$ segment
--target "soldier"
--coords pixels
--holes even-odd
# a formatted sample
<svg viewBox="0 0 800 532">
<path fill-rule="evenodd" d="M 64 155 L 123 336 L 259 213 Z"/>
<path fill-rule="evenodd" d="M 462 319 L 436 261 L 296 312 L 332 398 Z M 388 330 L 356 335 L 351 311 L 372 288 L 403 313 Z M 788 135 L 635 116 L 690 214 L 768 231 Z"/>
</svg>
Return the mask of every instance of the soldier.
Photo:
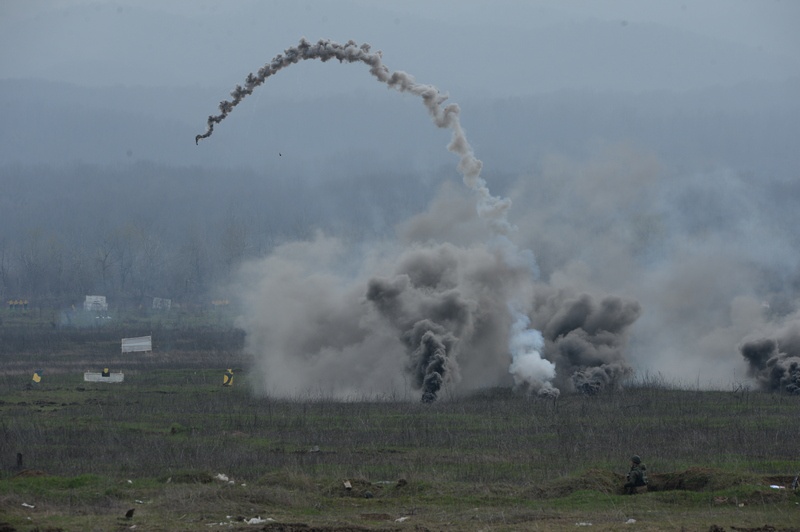
<svg viewBox="0 0 800 532">
<path fill-rule="evenodd" d="M 642 462 L 640 457 L 637 455 L 631 456 L 631 466 L 627 476 L 627 482 L 624 484 L 625 494 L 635 494 L 638 487 L 647 486 L 646 467 Z"/>
</svg>

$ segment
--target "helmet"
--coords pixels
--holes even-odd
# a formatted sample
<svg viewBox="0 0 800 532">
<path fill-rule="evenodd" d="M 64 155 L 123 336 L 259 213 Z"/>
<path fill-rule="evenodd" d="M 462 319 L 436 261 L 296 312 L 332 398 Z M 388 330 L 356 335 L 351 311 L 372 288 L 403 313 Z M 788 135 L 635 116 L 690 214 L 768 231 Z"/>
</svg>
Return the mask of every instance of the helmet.
<svg viewBox="0 0 800 532">
<path fill-rule="evenodd" d="M 634 455 L 631 457 L 631 461 L 635 464 L 639 464 L 641 463 L 641 459 L 638 455 Z"/>
</svg>

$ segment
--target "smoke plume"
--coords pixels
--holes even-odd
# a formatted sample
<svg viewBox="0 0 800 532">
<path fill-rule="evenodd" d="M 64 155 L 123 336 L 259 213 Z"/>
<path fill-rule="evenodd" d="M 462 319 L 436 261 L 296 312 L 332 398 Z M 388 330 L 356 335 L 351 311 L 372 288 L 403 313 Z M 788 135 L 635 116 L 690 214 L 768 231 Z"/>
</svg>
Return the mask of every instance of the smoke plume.
<svg viewBox="0 0 800 532">
<path fill-rule="evenodd" d="M 516 313 L 516 320 L 512 326 L 511 334 L 510 349 L 512 360 L 509 371 L 513 377 L 515 387 L 526 389 L 528 393 L 535 392 L 539 395 L 554 398 L 559 397 L 560 391 L 552 386 L 551 381 L 556 377 L 555 364 L 543 358 L 544 339 L 540 331 L 530 328 L 530 319 L 526 314 Z"/>
<path fill-rule="evenodd" d="M 362 255 L 354 255 L 352 248 L 337 238 L 320 235 L 310 241 L 292 242 L 277 247 L 267 258 L 247 263 L 239 274 L 234 291 L 241 295 L 245 311 L 238 324 L 247 332 L 246 350 L 255 355 L 256 391 L 276 396 L 290 396 L 309 393 L 345 399 L 372 396 L 406 397 L 411 391 L 425 402 L 434 401 L 446 387 L 455 396 L 471 391 L 498 385 L 511 386 L 509 345 L 513 343 L 512 317 L 508 302 L 533 289 L 529 265 L 508 262 L 504 249 L 484 244 L 456 245 L 451 243 L 413 242 L 373 245 Z M 553 371 L 538 373 L 539 386 L 545 386 Z"/>
<path fill-rule="evenodd" d="M 627 342 L 630 326 L 640 317 L 641 309 L 638 302 L 613 296 L 604 296 L 599 300 L 586 293 L 577 294 L 570 289 L 557 289 L 540 285 L 535 296 L 532 323 L 535 328 L 542 331 L 544 353 L 546 358 L 554 362 L 560 373 L 557 382 L 559 386 L 566 386 L 583 393 L 593 394 L 607 387 L 619 387 L 624 379 L 632 374 L 632 368 L 626 363 L 623 350 Z"/>
<path fill-rule="evenodd" d="M 766 391 L 785 392 L 791 394 L 800 394 L 800 322 L 796 322 L 777 332 L 775 337 L 761 337 L 749 339 L 743 342 L 740 347 L 741 354 L 748 361 L 748 375 L 754 378 L 761 389 Z"/>
<path fill-rule="evenodd" d="M 517 288 L 523 288 L 529 277 L 529 271 L 525 265 L 509 265 L 503 252 L 482 246 L 462 247 L 443 242 L 442 244 L 413 245 L 403 250 L 398 257 L 391 277 L 373 277 L 367 281 L 366 299 L 380 320 L 391 328 L 410 356 L 407 368 L 412 377 L 414 388 L 423 390 L 423 401 L 429 402 L 435 399 L 446 381 L 457 385 L 465 377 L 473 388 L 472 383 L 485 386 L 495 382 L 496 376 L 486 373 L 486 368 L 508 367 L 508 352 L 510 317 L 506 303 Z"/>
<path fill-rule="evenodd" d="M 284 396 L 310 392 L 342 398 L 366 395 L 405 395 L 410 389 L 420 392 L 423 403 L 435 401 L 446 387 L 456 395 L 485 387 L 506 385 L 551 398 L 559 397 L 554 383 L 584 391 L 617 385 L 631 370 L 622 357 L 628 329 L 639 315 L 638 303 L 609 296 L 596 300 L 587 294 L 574 295 L 537 281 L 538 267 L 531 251 L 514 243 L 515 229 L 507 218 L 511 200 L 493 196 L 481 176 L 482 164 L 475 156 L 460 124 L 460 109 L 434 87 L 417 83 L 411 75 L 384 67 L 381 52 L 371 53 L 369 45 L 350 41 L 343 45 L 324 39 L 313 45 L 304 39 L 268 63 L 231 92 L 232 100 L 219 103 L 220 114 L 208 117 L 206 133 L 196 136 L 196 141 L 210 137 L 215 127 L 253 90 L 282 69 L 301 60 L 314 59 L 365 63 L 374 77 L 390 88 L 420 96 L 436 127 L 450 129 L 453 135 L 447 149 L 459 156 L 458 168 L 468 189 L 478 197 L 470 210 L 459 192 L 451 190 L 431 203 L 430 208 L 398 227 L 399 242 L 372 244 L 358 252 L 338 239 L 320 234 L 308 242 L 291 242 L 277 247 L 267 258 L 244 265 L 236 281 L 246 311 L 239 322 L 247 333 L 247 349 L 254 354 L 258 380 L 254 384 L 259 392 Z"/>
<path fill-rule="evenodd" d="M 791 374 L 789 357 L 779 357 L 769 369 L 762 366 L 775 355 L 799 356 L 791 337 L 792 324 L 800 324 L 800 276 L 796 267 L 800 260 L 800 239 L 797 232 L 797 211 L 791 207 L 798 188 L 796 182 L 773 179 L 758 170 L 738 172 L 719 163 L 698 169 L 670 165 L 653 152 L 631 142 L 598 145 L 582 158 L 555 154 L 544 157 L 536 173 L 518 181 L 508 195 L 525 210 L 515 210 L 511 221 L 519 228 L 519 247 L 536 250 L 541 285 L 531 323 L 544 334 L 546 358 L 557 362 L 557 385 L 590 389 L 599 378 L 581 373 L 569 382 L 589 353 L 607 351 L 610 344 L 584 341 L 583 332 L 569 333 L 575 316 L 586 314 L 580 294 L 591 294 L 596 310 L 605 294 L 615 294 L 621 302 L 636 302 L 640 308 L 637 320 L 617 337 L 624 342 L 611 350 L 613 360 L 627 364 L 638 372 L 675 385 L 696 388 L 727 389 L 749 377 L 762 382 L 773 371 Z M 777 351 L 751 366 L 740 347 L 761 338 L 776 341 Z M 633 307 L 621 304 L 622 315 L 612 305 L 602 312 L 626 323 L 633 319 Z M 560 306 L 574 300 L 565 310 Z M 559 291 L 566 295 L 554 300 Z"/>
</svg>

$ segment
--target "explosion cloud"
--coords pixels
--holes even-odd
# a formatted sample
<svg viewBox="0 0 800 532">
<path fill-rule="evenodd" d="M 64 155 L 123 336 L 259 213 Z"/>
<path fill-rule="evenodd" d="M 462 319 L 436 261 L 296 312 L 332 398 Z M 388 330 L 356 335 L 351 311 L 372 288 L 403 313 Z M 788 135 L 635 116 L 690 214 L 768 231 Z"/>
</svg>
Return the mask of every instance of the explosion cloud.
<svg viewBox="0 0 800 532">
<path fill-rule="evenodd" d="M 505 307 L 512 285 L 525 282 L 527 271 L 522 268 L 514 270 L 505 263 L 503 255 L 478 247 L 466 249 L 448 244 L 421 246 L 405 250 L 400 256 L 392 278 L 372 277 L 367 284 L 366 298 L 381 320 L 392 328 L 410 356 L 408 370 L 412 377 L 414 387 L 423 391 L 423 401 L 429 402 L 435 399 L 446 379 L 454 383 L 460 381 L 463 370 L 473 380 L 471 365 L 485 362 L 492 366 L 508 364 L 507 358 L 501 362 L 494 357 L 507 357 L 508 317 Z"/>
<path fill-rule="evenodd" d="M 480 224 L 466 218 L 455 222 L 453 209 L 435 204 L 400 228 L 407 242 L 390 245 L 377 245 L 356 259 L 340 240 L 319 234 L 313 241 L 289 243 L 278 247 L 266 259 L 245 265 L 237 281 L 247 313 L 240 319 L 261 380 L 255 384 L 259 392 L 280 395 L 314 392 L 345 398 L 356 395 L 405 393 L 406 387 L 421 392 L 422 402 L 434 402 L 446 385 L 461 393 L 488 386 L 509 385 L 550 398 L 559 396 L 554 382 L 584 391 L 617 385 L 630 371 L 622 356 L 628 328 L 640 314 L 637 302 L 604 296 L 598 303 L 588 294 L 573 295 L 536 282 L 537 268 L 532 252 L 520 249 L 511 239 L 515 230 L 506 217 L 512 201 L 492 195 L 481 175 L 482 163 L 474 155 L 459 121 L 460 109 L 432 86 L 417 83 L 411 75 L 384 67 L 381 52 L 371 53 L 369 45 L 322 40 L 314 44 L 304 40 L 277 56 L 230 93 L 233 99 L 219 103 L 220 114 L 208 117 L 206 133 L 196 136 L 196 141 L 210 137 L 215 127 L 252 91 L 285 67 L 307 59 L 367 64 L 371 75 L 390 88 L 420 96 L 435 125 L 453 132 L 448 149 L 459 156 L 458 168 L 467 187 L 477 196 L 477 209 L 472 209 Z M 459 243 L 450 242 L 442 228 L 459 226 Z"/>
<path fill-rule="evenodd" d="M 605 296 L 598 302 L 589 294 L 576 294 L 567 289 L 556 290 L 548 287 L 539 287 L 535 300 L 533 312 L 533 326 L 542 331 L 545 356 L 553 361 L 560 371 L 559 386 L 571 385 L 574 390 L 593 395 L 605 387 L 619 387 L 623 379 L 631 374 L 632 370 L 625 361 L 623 351 L 629 329 L 641 313 L 640 304 L 614 296 Z M 566 381 L 568 376 L 572 382 Z"/>
<path fill-rule="evenodd" d="M 800 326 L 793 324 L 779 333 L 777 338 L 761 337 L 744 341 L 739 348 L 741 353 L 748 363 L 748 374 L 755 379 L 762 390 L 800 394 Z"/>
</svg>

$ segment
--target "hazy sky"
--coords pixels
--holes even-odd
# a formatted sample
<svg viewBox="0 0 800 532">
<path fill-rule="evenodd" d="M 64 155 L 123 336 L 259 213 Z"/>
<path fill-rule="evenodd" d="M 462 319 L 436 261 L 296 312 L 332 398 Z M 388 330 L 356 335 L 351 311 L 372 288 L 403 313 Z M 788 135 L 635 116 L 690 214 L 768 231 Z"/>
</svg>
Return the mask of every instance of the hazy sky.
<svg viewBox="0 0 800 532">
<path fill-rule="evenodd" d="M 638 90 L 647 89 L 688 89 L 756 79 L 776 80 L 800 75 L 800 3 L 786 0 L 635 1 L 503 0 L 498 2 L 456 1 L 381 1 L 347 0 L 336 2 L 282 0 L 272 1 L 188 1 L 4 0 L 0 5 L 0 75 L 4 78 L 34 78 L 65 81 L 81 85 L 192 85 L 227 87 L 301 38 L 367 42 L 384 52 L 384 61 L 390 68 L 411 71 L 417 78 L 459 95 L 515 95 L 566 88 Z M 313 94 L 308 87 L 325 79 L 331 91 L 349 91 L 370 83 L 338 70 L 309 67 L 310 74 L 274 83 L 275 94 Z"/>
</svg>

